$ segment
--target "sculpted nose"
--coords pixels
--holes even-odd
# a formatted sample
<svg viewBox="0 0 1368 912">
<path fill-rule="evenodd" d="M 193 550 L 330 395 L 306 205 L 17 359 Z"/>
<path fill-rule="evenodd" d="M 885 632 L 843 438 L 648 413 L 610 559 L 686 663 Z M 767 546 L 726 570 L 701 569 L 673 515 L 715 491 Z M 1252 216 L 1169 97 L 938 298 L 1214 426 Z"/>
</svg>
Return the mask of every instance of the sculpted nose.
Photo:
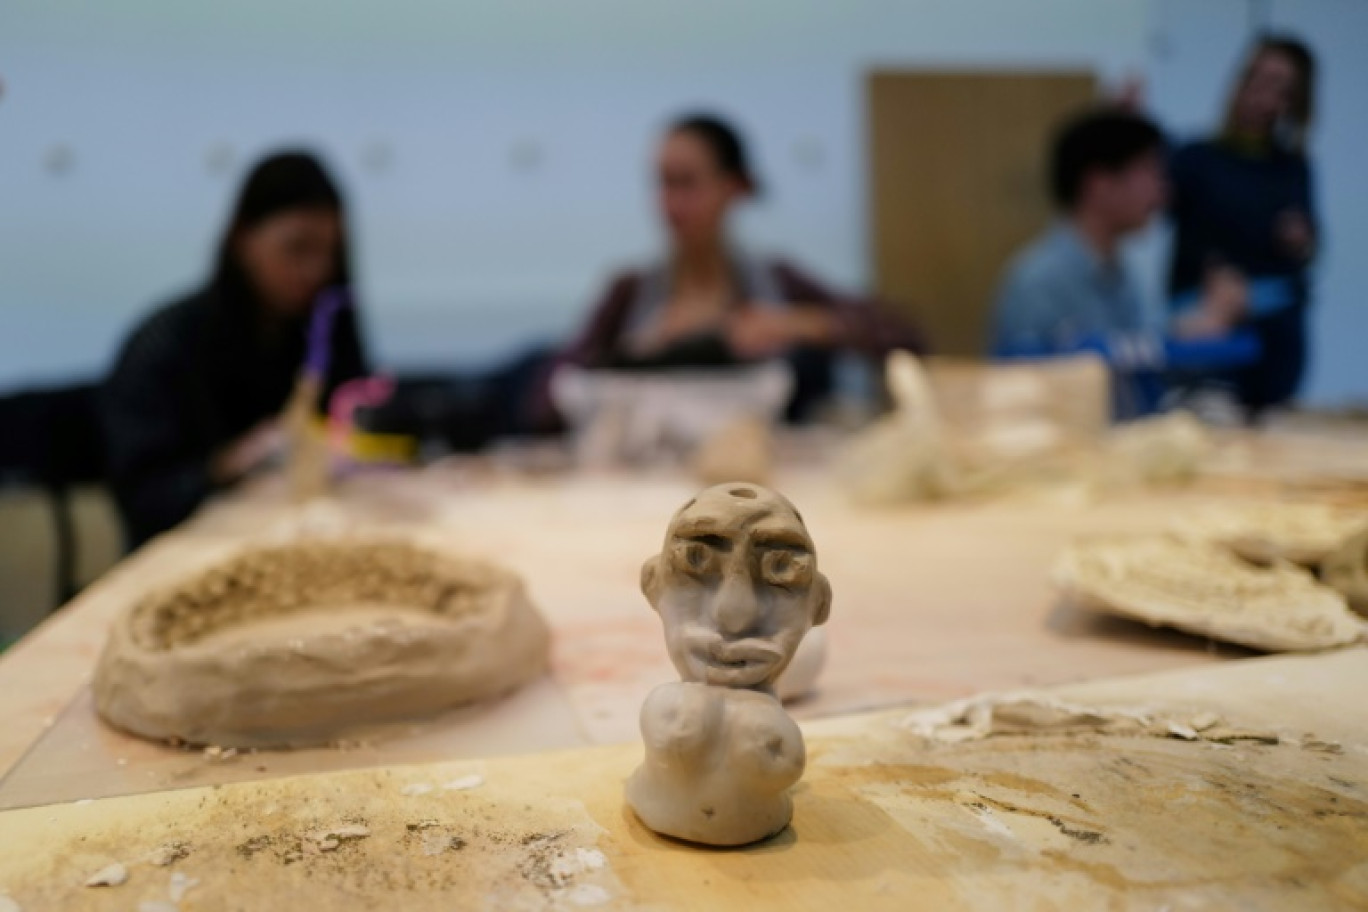
<svg viewBox="0 0 1368 912">
<path fill-rule="evenodd" d="M 715 614 L 719 631 L 726 636 L 737 637 L 750 633 L 757 627 L 760 619 L 761 608 L 754 584 L 744 569 L 737 568 L 723 574 L 715 600 Z"/>
</svg>

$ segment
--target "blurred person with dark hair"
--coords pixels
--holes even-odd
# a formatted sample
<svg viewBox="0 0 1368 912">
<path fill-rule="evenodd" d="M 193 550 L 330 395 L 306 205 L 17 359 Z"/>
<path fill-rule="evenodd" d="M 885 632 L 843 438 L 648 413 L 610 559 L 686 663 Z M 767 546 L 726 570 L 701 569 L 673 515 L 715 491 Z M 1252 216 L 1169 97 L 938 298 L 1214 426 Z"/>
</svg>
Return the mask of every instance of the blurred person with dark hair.
<svg viewBox="0 0 1368 912">
<path fill-rule="evenodd" d="M 727 225 L 734 208 L 756 195 L 759 188 L 744 141 L 735 128 L 716 116 L 696 113 L 673 121 L 660 141 L 656 163 L 658 203 L 669 246 L 661 261 L 620 274 L 611 281 L 579 336 L 557 361 L 591 368 L 714 367 L 785 357 L 793 364 L 797 383 L 788 416 L 796 421 L 809 416 L 811 409 L 832 387 L 832 352 L 851 349 L 877 358 L 895 348 L 923 351 L 921 336 L 875 302 L 836 292 L 789 261 L 753 256 L 736 245 Z"/>
<path fill-rule="evenodd" d="M 1089 349 L 1100 351 L 1122 375 L 1137 371 L 1136 358 L 1149 363 L 1161 357 L 1144 355 L 1164 342 L 1149 335 L 1140 288 L 1122 260 L 1120 248 L 1125 237 L 1144 228 L 1165 203 L 1164 137 L 1151 121 L 1123 109 L 1092 110 L 1069 121 L 1057 135 L 1050 157 L 1049 188 L 1061 215 L 1056 225 L 1014 257 L 1003 281 L 995 313 L 993 349 L 1000 356 L 1043 356 Z M 1198 304 L 1175 321 L 1169 330 L 1176 339 L 1199 339 L 1223 336 L 1238 318 L 1244 304 L 1242 284 L 1227 275 L 1215 275 Z M 1124 416 L 1153 409 L 1158 391 L 1117 384 L 1117 412 Z"/>
<path fill-rule="evenodd" d="M 102 416 L 108 450 L 109 475 L 131 548 L 187 518 L 212 491 L 234 483 L 279 452 L 283 436 L 277 418 L 290 395 L 305 358 L 307 331 L 316 300 L 325 288 L 348 286 L 350 277 L 343 198 L 318 160 L 305 152 L 281 152 L 259 161 L 247 178 L 220 242 L 213 274 L 203 288 L 152 313 L 127 338 L 102 392 Z M 331 333 L 327 391 L 366 372 L 363 348 L 353 307 L 336 314 Z"/>
<path fill-rule="evenodd" d="M 1247 325 L 1260 339 L 1262 355 L 1255 363 L 1234 373 L 1236 391 L 1251 416 L 1295 396 L 1306 362 L 1306 314 L 1309 295 L 1307 269 L 1317 250 L 1318 233 L 1312 194 L 1312 169 L 1306 154 L 1306 141 L 1314 110 L 1315 61 L 1308 47 L 1294 38 L 1269 36 L 1256 41 L 1240 69 L 1218 135 L 1182 146 L 1173 157 L 1171 210 L 1176 233 L 1168 287 L 1176 312 L 1184 313 L 1212 269 L 1237 270 L 1249 283 Z"/>
</svg>

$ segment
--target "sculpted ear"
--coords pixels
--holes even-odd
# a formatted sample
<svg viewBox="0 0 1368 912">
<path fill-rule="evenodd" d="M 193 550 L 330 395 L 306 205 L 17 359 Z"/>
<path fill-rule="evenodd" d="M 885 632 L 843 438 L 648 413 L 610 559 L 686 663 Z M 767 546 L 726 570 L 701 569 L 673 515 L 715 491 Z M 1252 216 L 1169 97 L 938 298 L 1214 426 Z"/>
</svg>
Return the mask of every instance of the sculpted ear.
<svg viewBox="0 0 1368 912">
<path fill-rule="evenodd" d="M 653 555 L 643 563 L 640 574 L 640 586 L 643 594 L 651 605 L 653 609 L 657 609 L 661 582 L 660 575 L 660 555 Z"/>
<path fill-rule="evenodd" d="M 816 576 L 812 590 L 811 596 L 813 600 L 812 623 L 813 627 L 823 625 L 828 620 L 832 599 L 832 589 L 827 577 L 819 572 Z"/>
</svg>

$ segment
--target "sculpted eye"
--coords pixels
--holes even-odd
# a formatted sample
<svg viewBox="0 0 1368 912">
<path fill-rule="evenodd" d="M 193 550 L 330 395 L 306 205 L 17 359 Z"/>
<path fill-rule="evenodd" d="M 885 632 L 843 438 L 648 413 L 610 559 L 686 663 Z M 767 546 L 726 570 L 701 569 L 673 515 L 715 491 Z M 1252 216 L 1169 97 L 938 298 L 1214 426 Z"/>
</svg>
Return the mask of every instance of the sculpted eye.
<svg viewBox="0 0 1368 912">
<path fill-rule="evenodd" d="M 765 551 L 761 557 L 760 568 L 761 575 L 766 583 L 786 588 L 806 586 L 811 582 L 813 571 L 813 562 L 811 554 L 783 548 Z"/>
<path fill-rule="evenodd" d="M 674 561 L 678 569 L 696 576 L 701 576 L 713 573 L 716 569 L 717 557 L 715 549 L 702 541 L 696 540 L 677 541 L 673 549 Z"/>
</svg>

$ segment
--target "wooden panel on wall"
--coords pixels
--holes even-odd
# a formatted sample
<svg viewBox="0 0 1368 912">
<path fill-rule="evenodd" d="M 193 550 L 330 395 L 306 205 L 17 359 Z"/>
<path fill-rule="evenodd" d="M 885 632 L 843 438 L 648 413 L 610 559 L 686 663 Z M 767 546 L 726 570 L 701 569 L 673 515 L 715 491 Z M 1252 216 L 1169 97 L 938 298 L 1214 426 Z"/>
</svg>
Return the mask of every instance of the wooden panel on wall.
<svg viewBox="0 0 1368 912">
<path fill-rule="evenodd" d="M 913 305 L 938 354 L 981 355 L 986 352 L 990 313 L 1003 268 L 1013 252 L 1047 225 L 1052 214 L 1045 181 L 1047 148 L 1057 124 L 1095 99 L 1095 76 L 1084 71 L 964 72 L 877 70 L 868 75 L 866 89 L 870 166 L 870 213 L 876 289 L 883 297 Z"/>
</svg>

